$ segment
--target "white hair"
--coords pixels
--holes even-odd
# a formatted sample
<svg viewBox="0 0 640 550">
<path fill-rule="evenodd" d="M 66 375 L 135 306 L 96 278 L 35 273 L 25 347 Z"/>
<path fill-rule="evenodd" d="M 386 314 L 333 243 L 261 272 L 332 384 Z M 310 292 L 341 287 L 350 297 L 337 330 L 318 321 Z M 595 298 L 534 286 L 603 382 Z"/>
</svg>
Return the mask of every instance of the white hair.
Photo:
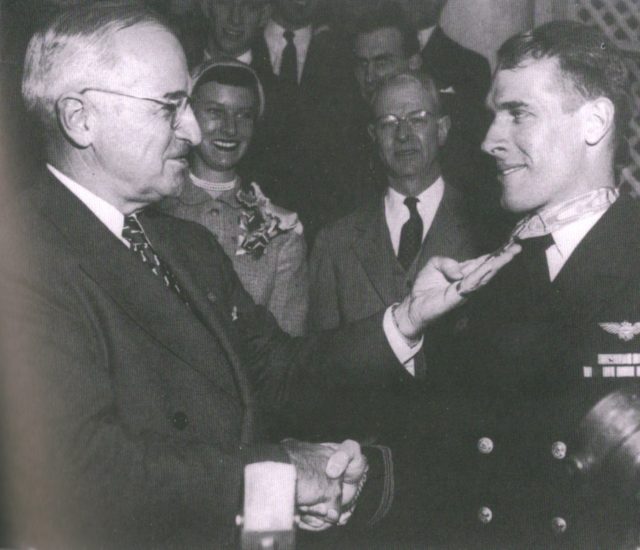
<svg viewBox="0 0 640 550">
<path fill-rule="evenodd" d="M 157 15 L 142 8 L 117 2 L 103 2 L 66 11 L 53 20 L 48 27 L 36 33 L 31 39 L 27 48 L 22 86 L 22 93 L 27 109 L 38 117 L 45 128 L 50 128 L 56 122 L 56 102 L 65 92 L 82 90 L 87 87 L 100 85 L 116 67 L 118 60 L 113 51 L 112 39 L 116 32 L 137 24 L 158 26 L 172 32 Z"/>
</svg>

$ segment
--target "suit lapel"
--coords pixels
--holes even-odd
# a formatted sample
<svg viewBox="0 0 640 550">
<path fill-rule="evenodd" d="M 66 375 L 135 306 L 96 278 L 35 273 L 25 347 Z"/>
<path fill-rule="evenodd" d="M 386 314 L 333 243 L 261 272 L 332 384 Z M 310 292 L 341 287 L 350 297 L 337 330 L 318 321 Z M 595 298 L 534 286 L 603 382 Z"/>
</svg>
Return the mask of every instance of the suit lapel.
<svg viewBox="0 0 640 550">
<path fill-rule="evenodd" d="M 175 294 L 167 289 L 159 278 L 155 276 L 69 191 L 61 184 L 52 178 L 43 184 L 42 210 L 78 253 L 81 270 L 110 296 L 114 302 L 156 342 L 211 379 L 224 391 L 234 396 L 238 393 L 231 372 L 225 367 L 215 369 L 216 361 L 202 361 L 209 358 L 211 335 Z M 173 271 L 174 266 L 167 260 Z M 156 251 L 162 256 L 161 250 Z"/>
<path fill-rule="evenodd" d="M 263 86 L 269 86 L 275 78 L 275 75 L 271 63 L 268 47 L 262 33 L 261 32 L 253 43 L 252 50 L 252 61 L 251 65 L 261 78 L 267 80 L 267 82 L 262 82 Z"/>
<path fill-rule="evenodd" d="M 189 297 L 194 310 L 199 313 L 199 319 L 216 338 L 224 350 L 232 368 L 243 402 L 248 406 L 250 398 L 248 392 L 249 383 L 242 368 L 241 362 L 230 336 L 235 331 L 231 325 L 231 312 L 223 311 L 216 301 L 210 299 L 210 290 L 215 283 L 214 276 L 204 274 L 202 270 L 198 268 L 198 258 L 193 258 L 189 247 L 172 237 L 170 226 L 163 222 L 163 218 L 150 209 L 144 214 L 143 223 L 146 231 L 150 239 L 157 243 L 156 249 L 158 253 L 172 268 L 181 285 Z"/>
<path fill-rule="evenodd" d="M 469 237 L 469 231 L 462 227 L 465 223 L 460 216 L 460 201 L 454 189 L 445 183 L 444 193 L 431 225 L 426 235 L 417 260 L 414 264 L 412 272 L 417 273 L 427 263 L 428 259 L 435 255 L 455 256 L 455 252 L 459 247 L 460 238 Z"/>
<path fill-rule="evenodd" d="M 355 254 L 384 305 L 392 303 L 398 300 L 397 289 L 397 277 L 401 274 L 402 268 L 398 263 L 392 245 L 384 214 L 384 203 L 382 198 L 361 211 L 361 215 L 354 224 L 356 235 L 352 246 Z"/>
<path fill-rule="evenodd" d="M 316 70 L 319 64 L 322 60 L 318 41 L 314 33 L 312 34 L 305 61 L 303 66 L 303 70 L 300 81 L 300 88 L 303 89 L 313 91 Z"/>
</svg>

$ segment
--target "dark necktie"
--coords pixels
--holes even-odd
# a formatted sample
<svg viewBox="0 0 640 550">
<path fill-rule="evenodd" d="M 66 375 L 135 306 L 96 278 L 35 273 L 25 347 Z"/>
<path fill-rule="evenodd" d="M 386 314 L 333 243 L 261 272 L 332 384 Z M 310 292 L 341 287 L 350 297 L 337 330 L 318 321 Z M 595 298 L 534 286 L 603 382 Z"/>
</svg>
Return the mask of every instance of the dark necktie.
<svg viewBox="0 0 640 550">
<path fill-rule="evenodd" d="M 188 299 L 178 283 L 176 278 L 168 267 L 155 252 L 135 215 L 130 215 L 125 217 L 122 233 L 123 238 L 129 242 L 131 246 L 130 249 L 151 271 L 155 275 L 163 281 L 166 287 L 175 292 L 184 303 L 189 306 Z"/>
<path fill-rule="evenodd" d="M 405 270 L 408 270 L 420 249 L 422 241 L 423 223 L 416 206 L 419 199 L 412 197 L 408 197 L 403 201 L 409 210 L 410 216 L 401 229 L 400 242 L 398 252 L 398 260 Z"/>
<path fill-rule="evenodd" d="M 547 259 L 546 256 L 546 250 L 555 243 L 551 234 L 547 234 L 542 236 L 516 240 L 522 247 L 522 251 L 520 254 L 524 266 L 531 279 L 531 283 L 534 289 L 542 289 L 546 287 L 551 283 L 550 279 Z"/>
<path fill-rule="evenodd" d="M 280 72 L 279 78 L 281 82 L 294 86 L 297 86 L 298 82 L 297 59 L 297 53 L 294 41 L 294 32 L 290 30 L 285 30 L 284 37 L 287 43 L 282 53 Z"/>
</svg>

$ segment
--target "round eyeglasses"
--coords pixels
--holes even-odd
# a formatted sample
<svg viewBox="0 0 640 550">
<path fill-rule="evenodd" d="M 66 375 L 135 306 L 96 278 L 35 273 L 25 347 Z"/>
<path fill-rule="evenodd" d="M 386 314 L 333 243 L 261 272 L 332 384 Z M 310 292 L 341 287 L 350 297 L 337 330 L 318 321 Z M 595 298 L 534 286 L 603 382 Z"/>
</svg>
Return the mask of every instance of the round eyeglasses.
<svg viewBox="0 0 640 550">
<path fill-rule="evenodd" d="M 175 98 L 169 99 L 165 99 L 146 97 L 134 95 L 118 91 L 100 88 L 88 87 L 80 91 L 81 94 L 88 92 L 95 92 L 104 93 L 137 100 L 151 102 L 161 105 L 167 117 L 170 121 L 171 128 L 176 129 L 180 124 L 180 122 L 186 110 L 191 104 L 191 99 L 186 93 Z"/>
<path fill-rule="evenodd" d="M 413 111 L 404 116 L 399 116 L 391 114 L 381 116 L 375 120 L 374 126 L 377 131 L 383 133 L 388 133 L 395 132 L 399 126 L 401 122 L 407 123 L 413 130 L 417 131 L 425 128 L 429 122 L 435 115 L 425 110 L 416 110 L 418 111 Z"/>
</svg>

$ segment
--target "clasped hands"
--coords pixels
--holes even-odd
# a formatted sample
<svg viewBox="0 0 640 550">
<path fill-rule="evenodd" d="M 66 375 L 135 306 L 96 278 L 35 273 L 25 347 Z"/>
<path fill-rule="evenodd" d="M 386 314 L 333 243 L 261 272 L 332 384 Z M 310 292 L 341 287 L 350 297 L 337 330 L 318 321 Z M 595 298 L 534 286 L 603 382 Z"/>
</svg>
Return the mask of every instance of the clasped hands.
<svg viewBox="0 0 640 550">
<path fill-rule="evenodd" d="M 322 531 L 334 525 L 345 525 L 352 513 L 360 490 L 365 482 L 368 469 L 368 463 L 358 443 L 352 440 L 347 440 L 342 443 L 308 443 L 295 440 L 286 440 L 282 443 L 289 455 L 297 473 L 296 490 L 296 501 L 299 518 L 298 523 L 300 528 L 313 531 Z"/>
</svg>

